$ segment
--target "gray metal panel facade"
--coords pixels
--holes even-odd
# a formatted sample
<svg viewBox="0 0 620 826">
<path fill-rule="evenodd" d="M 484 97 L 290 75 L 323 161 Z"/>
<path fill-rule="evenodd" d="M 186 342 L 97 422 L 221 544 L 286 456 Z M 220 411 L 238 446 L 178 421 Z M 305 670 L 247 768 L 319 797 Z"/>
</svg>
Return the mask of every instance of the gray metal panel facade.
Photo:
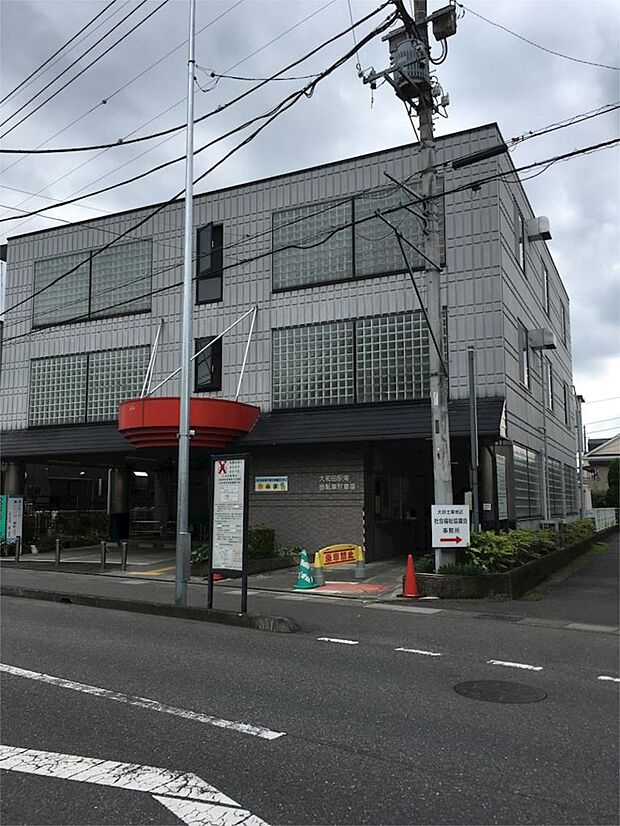
<svg viewBox="0 0 620 826">
<path fill-rule="evenodd" d="M 405 273 L 272 293 L 271 222 L 273 211 L 351 195 L 386 184 L 385 171 L 402 181 L 418 171 L 419 153 L 416 144 L 200 195 L 195 197 L 195 224 L 224 223 L 224 273 L 222 302 L 194 307 L 194 338 L 217 334 L 255 304 L 260 308 L 240 400 L 259 405 L 267 413 L 271 408 L 271 332 L 274 328 L 401 312 L 419 307 L 408 278 Z M 552 326 L 558 335 L 559 349 L 551 355 L 556 372 L 556 393 L 561 395 L 561 381 L 571 385 L 570 333 L 564 348 L 558 328 L 559 301 L 569 302 L 545 244 L 530 244 L 531 276 L 525 281 L 514 259 L 513 197 L 527 218 L 533 214 L 520 186 L 492 180 L 476 192 L 452 190 L 510 167 L 510 160 L 495 158 L 445 175 L 446 270 L 443 276 L 445 302 L 449 307 L 448 323 L 450 390 L 452 399 L 467 398 L 467 346 L 476 343 L 479 397 L 507 397 L 508 438 L 540 450 L 539 380 L 534 372 L 531 394 L 519 384 L 516 322 L 520 319 L 529 326 L 549 324 L 542 305 L 540 256 L 547 262 L 552 282 Z M 160 318 L 166 321 L 155 369 L 155 384 L 178 366 L 181 310 L 181 288 L 159 292 L 182 278 L 183 204 L 177 203 L 166 207 L 124 239 L 153 239 L 152 312 L 63 325 L 31 332 L 32 302 L 7 313 L 0 393 L 0 425 L 3 430 L 26 429 L 28 421 L 30 359 L 151 344 Z M 157 209 L 151 207 L 11 239 L 7 251 L 7 308 L 33 294 L 35 260 L 66 253 L 87 251 L 102 246 Z M 437 152 L 439 162 L 471 154 L 502 140 L 496 126 L 491 125 L 438 139 Z M 247 321 L 227 335 L 223 347 L 223 385 L 219 397 L 234 397 L 248 329 Z M 549 453 L 568 462 L 574 453 L 574 431 L 564 427 L 559 395 L 555 415 L 549 415 Z M 178 394 L 178 382 L 174 379 L 158 392 L 162 395 Z M 418 284 L 424 297 L 424 274 L 418 273 Z M 259 255 L 263 256 L 247 264 L 239 263 Z"/>
</svg>

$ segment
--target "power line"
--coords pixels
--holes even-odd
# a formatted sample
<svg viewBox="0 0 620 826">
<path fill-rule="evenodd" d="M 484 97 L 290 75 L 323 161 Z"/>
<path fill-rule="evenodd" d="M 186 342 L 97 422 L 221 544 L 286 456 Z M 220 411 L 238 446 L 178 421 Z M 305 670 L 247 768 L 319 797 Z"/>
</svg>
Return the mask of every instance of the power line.
<svg viewBox="0 0 620 826">
<path fill-rule="evenodd" d="M 607 398 L 588 401 L 585 401 L 584 404 L 590 404 L 601 403 L 619 400 L 620 396 L 615 396 L 617 397 L 611 397 Z"/>
<path fill-rule="evenodd" d="M 312 240 L 312 236 L 301 243 L 290 244 L 276 250 L 271 249 L 253 256 L 243 259 L 222 267 L 222 272 L 234 268 L 242 266 L 272 255 L 276 252 L 281 252 L 290 249 L 311 249 L 320 246 L 325 243 L 337 233 L 346 229 L 351 228 L 355 230 L 358 225 L 374 219 L 375 215 L 371 215 L 365 218 L 356 220 L 327 228 L 319 234 L 323 237 L 315 243 L 306 244 L 305 242 Z M 180 286 L 183 282 L 175 282 L 175 283 L 164 286 L 156 290 L 151 290 L 138 296 L 101 308 L 101 312 L 116 308 L 150 296 L 162 293 Z M 431 198 L 422 199 L 425 202 L 437 199 L 469 189 L 473 184 L 479 182 L 471 182 L 437 194 Z M 339 206 L 342 202 L 339 201 L 328 205 L 315 213 L 295 219 L 283 226 L 285 226 L 307 220 Z M 265 235 L 271 235 L 272 229 L 268 229 L 249 238 L 242 238 L 235 244 L 227 246 L 223 245 L 222 249 L 229 249 L 233 246 L 246 243 Z M 175 268 L 180 265 L 180 262 L 164 269 L 145 277 L 127 282 L 126 286 L 137 282 L 153 275 L 157 275 Z M 37 332 L 40 330 L 32 330 L 3 340 L 5 344 L 14 340 L 19 339 Z M 41 290 L 39 292 L 42 292 L 52 286 L 78 268 L 76 267 L 62 275 Z M 172 202 L 172 200 L 162 205 L 142 221 L 141 220 L 140 225 L 144 223 Z M 404 208 L 408 205 L 399 205 L 383 210 L 384 214 L 388 215 Z M 63 324 L 75 323 L 79 321 L 88 320 L 87 316 L 82 315 L 74 318 L 63 321 Z M 484 180 L 478 183 L 483 183 L 499 179 L 508 173 L 499 173 L 484 179 Z M 38 292 L 23 300 L 18 304 L 14 305 L 6 311 L 7 313 L 36 296 Z M 531 168 L 532 166 L 549 164 L 549 160 L 544 160 L 522 167 L 521 169 Z M 357 194 L 357 196 L 373 191 L 377 191 L 384 188 L 370 188 Z M 572 156 L 583 152 L 583 149 L 570 154 Z M 350 50 L 349 57 L 350 57 L 354 50 Z M 415 201 L 418 206 L 422 201 Z M 520 171 L 518 168 L 512 171 L 515 172 Z M 79 266 L 85 262 L 81 262 Z"/>
<path fill-rule="evenodd" d="M 554 123 L 536 130 L 531 130 L 517 137 L 511 138 L 511 151 L 520 144 L 532 138 L 563 129 L 620 109 L 620 102 L 616 101 L 593 110 Z"/>
<path fill-rule="evenodd" d="M 48 154 L 82 152 L 115 148 L 119 146 L 127 146 L 172 134 L 185 128 L 186 124 L 182 123 L 175 126 L 153 133 L 135 138 L 119 138 L 116 142 L 75 147 L 55 148 L 40 150 L 0 149 L 0 154 Z M 198 124 L 213 116 L 222 112 L 272 81 L 278 79 L 280 75 L 312 56 L 314 51 L 261 81 L 257 85 L 224 103 L 202 116 L 195 119 L 194 123 Z M 381 5 L 335 37 L 326 42 L 325 46 L 356 28 L 378 13 L 390 4 L 391 0 L 385 0 Z M 292 27 L 232 67 L 233 69 L 262 49 L 271 44 L 336 1 L 331 0 L 327 4 Z M 150 121 L 158 118 L 176 106 L 183 98 L 161 112 Z"/>
<path fill-rule="evenodd" d="M 101 106 L 106 105 L 118 94 L 123 91 L 136 81 L 158 65 L 187 43 L 186 39 L 164 55 L 100 101 L 70 123 L 37 145 L 35 149 L 40 149 L 52 140 L 98 109 Z M 246 0 L 236 0 L 238 1 L 229 6 L 221 13 L 196 32 L 196 37 L 243 3 Z M 23 161 L 25 158 L 21 158 L 4 168 L 4 174 Z M 138 128 L 143 128 L 144 124 Z"/>
<path fill-rule="evenodd" d="M 42 102 L 18 121 L 0 136 L 2 138 L 9 134 L 38 111 L 50 101 L 63 91 L 96 63 L 105 56 L 137 29 L 145 23 L 164 6 L 170 1 L 168 0 L 163 0 L 160 4 L 144 18 L 136 24 L 103 52 L 90 62 L 79 72 L 71 78 Z M 0 127 L 4 125 L 37 97 L 63 74 L 68 70 L 66 68 L 59 76 L 52 81 L 12 115 L 0 124 Z M 131 12 L 127 15 L 132 14 L 146 2 L 146 0 L 141 0 L 138 6 Z M 123 18 L 114 28 L 121 24 L 127 18 Z M 95 46 L 91 46 L 85 54 L 88 54 Z M 110 35 L 109 31 L 101 40 Z"/>
<path fill-rule="evenodd" d="M 318 83 L 338 68 L 350 58 L 355 49 L 345 54 L 329 67 L 323 71 L 312 81 L 301 89 L 285 98 L 278 106 L 274 108 L 268 120 L 228 152 L 214 164 L 194 180 L 195 185 L 222 164 L 231 156 L 253 140 L 274 120 L 290 108 L 302 98 L 313 92 Z M 122 233 L 115 239 L 94 252 L 89 253 L 89 257 L 54 279 L 46 285 L 7 309 L 6 313 L 11 312 L 41 294 L 72 273 L 85 263 L 106 250 L 119 240 L 143 225 L 153 217 L 175 201 L 183 193 L 183 189 L 170 199 L 156 207 L 151 213 Z M 397 13 L 393 12 L 377 27 L 363 38 L 358 45 L 362 46 L 387 29 L 398 17 Z"/>
<path fill-rule="evenodd" d="M 590 426 L 596 424 L 603 424 L 606 422 L 611 421 L 615 421 L 619 419 L 620 419 L 620 413 L 619 415 L 606 418 L 601 420 L 597 420 L 590 422 L 584 422 L 584 425 L 589 427 Z"/>
<path fill-rule="evenodd" d="M 67 41 L 48 58 L 42 63 L 34 69 L 31 73 L 0 100 L 0 105 L 11 97 L 58 55 L 63 51 L 112 6 L 118 0 L 112 0 L 105 7 L 92 18 L 74 35 Z"/>
<path fill-rule="evenodd" d="M 128 179 L 88 193 L 67 199 L 55 205 L 40 208 L 26 212 L 24 217 L 29 217 L 37 215 L 60 206 L 65 206 L 115 189 L 135 182 L 156 172 L 182 161 L 186 156 L 182 155 L 174 159 L 167 161 Z M 350 27 L 343 30 L 277 72 L 271 78 L 277 77 L 295 66 L 300 64 L 340 38 L 349 33 Z M 216 143 L 249 126 L 271 113 L 267 112 L 250 120 L 202 146 L 194 152 L 194 157 Z M 224 109 L 262 87 L 264 82 L 256 86 L 218 108 L 197 119 L 195 123 L 202 121 Z M 388 0 L 353 25 L 358 26 L 377 14 L 389 4 Z M 315 82 L 314 80 L 303 88 L 309 91 L 310 95 Z M 0 218 L 0 223 L 15 220 L 14 216 Z M 299 92 L 292 92 L 280 105 L 290 98 Z M 303 94 L 308 94 L 308 91 L 301 90 Z M 167 134 L 172 130 L 167 130 L 162 134 Z"/>
<path fill-rule="evenodd" d="M 463 5 L 462 3 L 456 2 L 457 5 L 466 11 L 483 20 L 489 24 L 506 32 L 528 44 L 550 54 L 575 62 L 583 64 L 616 71 L 620 71 L 620 67 L 600 63 L 577 58 L 551 49 L 541 45 L 517 33 L 503 25 L 491 20 L 470 8 Z"/>
</svg>

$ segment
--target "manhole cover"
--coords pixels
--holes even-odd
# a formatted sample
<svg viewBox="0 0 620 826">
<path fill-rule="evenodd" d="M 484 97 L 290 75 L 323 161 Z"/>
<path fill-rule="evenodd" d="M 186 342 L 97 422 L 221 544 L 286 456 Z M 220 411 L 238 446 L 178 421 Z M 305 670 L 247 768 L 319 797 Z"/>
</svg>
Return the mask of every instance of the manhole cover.
<svg viewBox="0 0 620 826">
<path fill-rule="evenodd" d="M 457 694 L 476 700 L 499 703 L 512 704 L 521 704 L 537 702 L 544 700 L 548 694 L 542 689 L 516 682 L 493 680 L 481 680 L 479 681 L 469 681 L 457 684 L 454 688 Z"/>
</svg>

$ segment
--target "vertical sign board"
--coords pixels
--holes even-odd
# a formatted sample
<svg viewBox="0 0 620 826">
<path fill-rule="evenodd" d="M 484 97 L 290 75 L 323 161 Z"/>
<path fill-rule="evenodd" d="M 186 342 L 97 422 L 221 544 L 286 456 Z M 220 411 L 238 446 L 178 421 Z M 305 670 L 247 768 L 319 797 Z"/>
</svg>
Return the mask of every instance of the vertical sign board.
<svg viewBox="0 0 620 826">
<path fill-rule="evenodd" d="M 498 520 L 504 520 L 508 519 L 508 504 L 507 493 L 506 470 L 506 458 L 502 455 L 495 456 L 497 470 L 498 506 Z"/>
<path fill-rule="evenodd" d="M 212 609 L 213 597 L 213 573 L 220 573 L 230 576 L 242 577 L 242 613 L 247 613 L 247 548 L 249 477 L 247 455 L 224 455 L 212 457 L 212 511 L 211 534 L 211 561 L 208 584 L 208 607 Z"/>
<path fill-rule="evenodd" d="M 469 505 L 432 505 L 431 509 L 432 529 L 432 547 L 447 550 L 460 546 L 467 547 L 470 543 L 470 518 Z"/>
<path fill-rule="evenodd" d="M 7 495 L 0 495 L 0 542 L 4 542 L 6 538 L 6 519 Z"/>
<path fill-rule="evenodd" d="M 20 541 L 22 537 L 23 511 L 23 496 L 9 495 L 6 498 L 6 524 L 5 531 L 6 541 L 10 543 L 15 543 L 19 537 Z"/>
</svg>

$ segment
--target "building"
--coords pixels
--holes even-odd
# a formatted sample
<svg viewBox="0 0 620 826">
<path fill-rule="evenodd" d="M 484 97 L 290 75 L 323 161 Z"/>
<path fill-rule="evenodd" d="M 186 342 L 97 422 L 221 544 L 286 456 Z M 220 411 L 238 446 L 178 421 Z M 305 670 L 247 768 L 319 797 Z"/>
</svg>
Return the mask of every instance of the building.
<svg viewBox="0 0 620 826">
<path fill-rule="evenodd" d="M 385 178 L 385 172 L 415 188 L 419 166 L 419 145 L 410 144 L 195 196 L 196 292 L 193 323 L 197 349 L 255 306 L 259 307 L 239 399 L 260 406 L 261 416 L 253 430 L 230 448 L 251 453 L 253 477 L 287 477 L 275 490 L 264 480 L 252 485 L 250 523 L 273 526 L 280 544 L 314 549 L 335 542 L 362 542 L 370 559 L 427 547 L 433 494 L 429 391 L 429 337 L 423 314 L 391 231 L 374 214 L 385 210 L 414 244 L 421 245 L 421 223 L 409 209 L 411 196 Z M 140 393 L 156 336 L 163 321 L 152 377 L 153 388 L 177 367 L 180 341 L 183 205 L 175 201 L 11 238 L 6 249 L 8 282 L 0 402 L 4 486 L 14 492 L 22 488 L 24 462 L 112 467 L 111 508 L 128 514 L 127 481 L 136 468 L 150 475 L 155 518 L 164 521 L 174 516 L 174 455 L 154 457 L 133 448 L 117 431 L 117 403 Z M 549 519 L 573 518 L 577 511 L 575 423 L 568 296 L 547 247 L 544 221 L 537 220 L 507 153 L 453 171 L 450 162 L 503 142 L 497 125 L 490 124 L 437 139 L 437 157 L 443 164 L 443 284 L 455 503 L 464 501 L 470 488 L 467 350 L 476 349 L 481 517 L 485 525 L 537 526 L 543 517 L 546 475 Z M 194 393 L 234 399 L 248 335 L 248 321 L 241 323 L 197 360 Z M 193 449 L 191 507 L 193 525 L 208 524 L 207 453 Z M 412 251 L 411 262 L 424 300 L 423 260 Z M 179 394 L 176 377 L 156 393 Z"/>
<path fill-rule="evenodd" d="M 620 459 L 620 433 L 608 439 L 588 439 L 588 451 L 584 456 L 584 469 L 586 473 L 586 484 L 591 492 L 605 493 L 608 489 L 608 475 L 610 466 L 613 460 Z"/>
</svg>

